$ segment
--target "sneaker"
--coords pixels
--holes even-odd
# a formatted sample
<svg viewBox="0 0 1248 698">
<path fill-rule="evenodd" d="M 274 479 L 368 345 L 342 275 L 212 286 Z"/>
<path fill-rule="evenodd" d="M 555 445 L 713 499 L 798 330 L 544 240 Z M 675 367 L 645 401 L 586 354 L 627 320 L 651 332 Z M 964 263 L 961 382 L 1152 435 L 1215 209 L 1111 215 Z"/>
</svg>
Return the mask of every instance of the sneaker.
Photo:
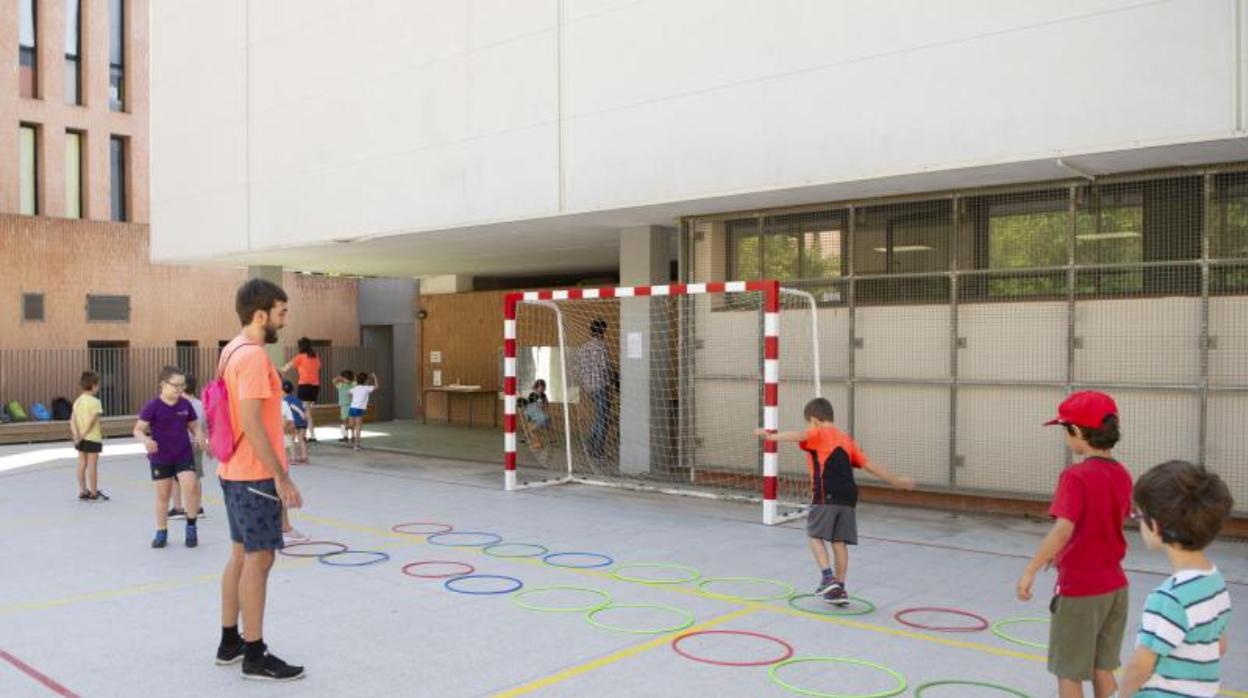
<svg viewBox="0 0 1248 698">
<path fill-rule="evenodd" d="M 110 501 L 110 497 L 102 490 L 98 490 L 93 494 L 89 496 L 92 501 Z"/>
<path fill-rule="evenodd" d="M 86 501 L 88 502 L 94 500 L 90 493 L 84 491 L 79 494 L 78 499 L 80 501 Z"/>
<path fill-rule="evenodd" d="M 231 665 L 243 660 L 245 652 L 245 643 L 241 638 L 235 643 L 220 643 L 216 655 L 216 664 L 220 666 Z"/>
<path fill-rule="evenodd" d="M 837 606 L 848 606 L 850 601 L 849 596 L 842 583 L 836 582 L 832 588 L 822 596 L 827 602 Z"/>
<path fill-rule="evenodd" d="M 816 588 L 815 595 L 821 596 L 829 592 L 835 587 L 839 585 L 835 578 L 831 577 L 824 577 Z"/>
<path fill-rule="evenodd" d="M 302 543 L 310 541 L 312 539 L 298 530 L 292 527 L 292 529 L 283 532 L 283 541 L 286 546 L 294 543 Z"/>
<path fill-rule="evenodd" d="M 198 543 L 197 526 L 188 524 L 186 528 L 185 537 L 185 543 L 186 547 L 191 548 L 197 547 Z"/>
<path fill-rule="evenodd" d="M 169 509 L 167 516 L 168 519 L 185 519 L 186 515 L 185 511 L 179 507 L 174 507 Z"/>
<path fill-rule="evenodd" d="M 292 666 L 266 651 L 262 660 L 251 662 L 244 659 L 242 670 L 243 679 L 273 681 L 287 681 L 300 679 L 304 677 L 304 668 L 300 666 Z"/>
<path fill-rule="evenodd" d="M 167 530 L 158 530 L 156 533 L 154 538 L 151 543 L 151 548 L 164 548 L 167 543 Z"/>
<path fill-rule="evenodd" d="M 306 439 L 308 443 L 317 443 L 318 439 L 314 436 L 310 436 Z"/>
<path fill-rule="evenodd" d="M 348 437 L 343 436 L 345 437 L 341 437 L 336 441 L 343 443 L 345 443 L 349 441 Z"/>
</svg>

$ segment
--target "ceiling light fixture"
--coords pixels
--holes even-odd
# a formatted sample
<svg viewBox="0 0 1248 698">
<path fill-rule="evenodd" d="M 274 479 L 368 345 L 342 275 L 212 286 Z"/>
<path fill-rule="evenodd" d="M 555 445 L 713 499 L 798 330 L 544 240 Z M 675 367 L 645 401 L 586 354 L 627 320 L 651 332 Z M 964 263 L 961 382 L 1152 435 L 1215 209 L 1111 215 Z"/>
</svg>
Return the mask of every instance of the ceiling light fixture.
<svg viewBox="0 0 1248 698">
<path fill-rule="evenodd" d="M 1119 231 L 1115 232 L 1108 232 L 1079 234 L 1075 237 L 1081 241 L 1093 241 L 1123 239 L 1129 239 L 1142 237 L 1140 232 L 1136 231 Z"/>
<path fill-rule="evenodd" d="M 925 245 L 897 245 L 892 247 L 892 253 L 907 253 L 931 251 L 935 248 Z M 890 249 L 883 247 L 877 247 L 872 250 L 878 253 L 887 253 Z"/>
</svg>

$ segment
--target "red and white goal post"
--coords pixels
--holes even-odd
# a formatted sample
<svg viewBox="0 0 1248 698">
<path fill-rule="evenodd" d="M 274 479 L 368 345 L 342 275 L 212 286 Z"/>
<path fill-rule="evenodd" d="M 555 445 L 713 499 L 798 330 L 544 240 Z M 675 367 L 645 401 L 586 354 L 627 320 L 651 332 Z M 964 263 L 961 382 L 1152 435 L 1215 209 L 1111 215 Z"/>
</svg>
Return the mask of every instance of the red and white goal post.
<svg viewBox="0 0 1248 698">
<path fill-rule="evenodd" d="M 503 360 L 505 489 L 574 482 L 706 497 L 762 501 L 764 523 L 778 523 L 800 513 L 810 493 L 803 456 L 795 447 L 779 452 L 777 443 L 756 438 L 754 427 L 802 429 L 802 406 L 821 393 L 818 309 L 811 293 L 781 287 L 776 280 L 763 280 L 517 292 L 505 295 Z M 532 394 L 538 380 L 545 384 L 545 398 Z"/>
</svg>

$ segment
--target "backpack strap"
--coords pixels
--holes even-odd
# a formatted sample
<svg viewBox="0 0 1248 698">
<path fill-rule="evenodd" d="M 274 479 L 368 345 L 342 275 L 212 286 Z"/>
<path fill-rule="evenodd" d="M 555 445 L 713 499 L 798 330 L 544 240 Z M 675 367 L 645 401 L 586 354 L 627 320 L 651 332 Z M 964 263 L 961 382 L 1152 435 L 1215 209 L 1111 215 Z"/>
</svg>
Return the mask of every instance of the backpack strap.
<svg viewBox="0 0 1248 698">
<path fill-rule="evenodd" d="M 238 350 L 245 346 L 261 346 L 253 342 L 245 342 L 234 347 L 229 354 L 225 355 L 219 364 L 218 371 L 218 377 L 224 382 L 224 373 L 229 361 Z M 233 448 L 236 452 L 245 435 L 244 433 L 241 433 L 234 441 Z"/>
</svg>

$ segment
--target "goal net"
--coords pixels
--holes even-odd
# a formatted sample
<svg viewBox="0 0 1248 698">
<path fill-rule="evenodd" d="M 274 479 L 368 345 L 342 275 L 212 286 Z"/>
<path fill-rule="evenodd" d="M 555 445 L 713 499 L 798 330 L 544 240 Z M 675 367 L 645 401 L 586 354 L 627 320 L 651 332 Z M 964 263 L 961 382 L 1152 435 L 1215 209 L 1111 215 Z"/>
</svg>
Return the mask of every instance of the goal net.
<svg viewBox="0 0 1248 698">
<path fill-rule="evenodd" d="M 780 288 L 775 280 L 514 293 L 506 296 L 504 328 L 505 486 L 510 489 L 571 482 L 660 491 L 677 494 L 762 501 L 764 522 L 776 523 L 802 511 L 810 490 L 804 454 L 795 445 L 766 442 L 754 435 L 753 429 L 804 429 L 802 410 L 807 401 L 820 395 L 819 351 L 814 298 L 809 293 Z"/>
</svg>

